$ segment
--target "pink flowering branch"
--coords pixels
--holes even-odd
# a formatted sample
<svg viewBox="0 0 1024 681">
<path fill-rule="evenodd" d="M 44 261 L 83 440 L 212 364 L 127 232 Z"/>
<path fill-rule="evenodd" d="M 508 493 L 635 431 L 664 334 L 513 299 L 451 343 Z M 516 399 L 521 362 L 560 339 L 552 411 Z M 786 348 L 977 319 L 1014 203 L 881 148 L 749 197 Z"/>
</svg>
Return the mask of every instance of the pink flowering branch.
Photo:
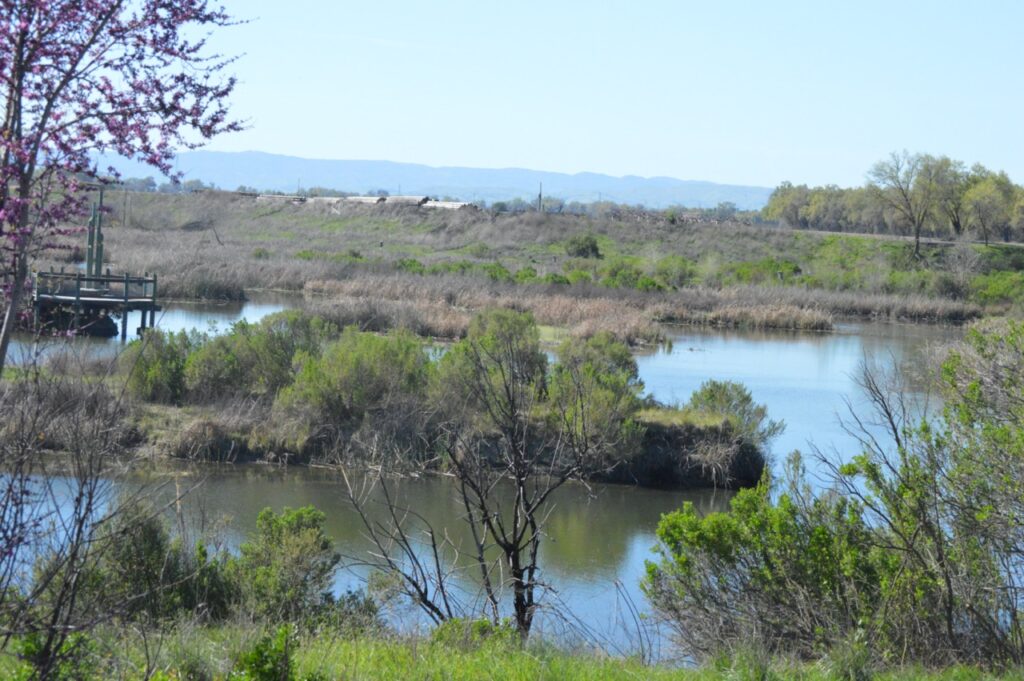
<svg viewBox="0 0 1024 681">
<path fill-rule="evenodd" d="M 240 123 L 230 118 L 226 103 L 237 82 L 224 74 L 234 59 L 208 51 L 206 35 L 214 29 L 236 23 L 222 8 L 204 0 L 0 0 L 0 127 L 0 271 L 4 276 L 5 311 L 0 339 L 0 372 L 4 367 L 9 342 L 28 278 L 28 261 L 39 249 L 53 246 L 55 237 L 70 233 L 67 224 L 82 224 L 88 199 L 80 178 L 96 178 L 100 173 L 93 160 L 99 155 L 113 153 L 142 161 L 170 175 L 176 150 L 196 147 L 217 134 L 241 129 Z"/>
</svg>

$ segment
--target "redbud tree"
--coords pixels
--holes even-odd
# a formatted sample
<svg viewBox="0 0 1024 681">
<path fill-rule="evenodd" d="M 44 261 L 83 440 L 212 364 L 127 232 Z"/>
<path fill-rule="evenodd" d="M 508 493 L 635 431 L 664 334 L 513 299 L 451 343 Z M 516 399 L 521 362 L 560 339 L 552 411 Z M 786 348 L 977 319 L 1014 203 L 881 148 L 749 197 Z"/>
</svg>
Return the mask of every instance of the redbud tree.
<svg viewBox="0 0 1024 681">
<path fill-rule="evenodd" d="M 88 197 L 85 181 L 114 171 L 97 167 L 97 158 L 118 155 L 140 160 L 169 175 L 176 150 L 197 147 L 216 134 L 240 129 L 239 123 L 229 118 L 227 102 L 236 80 L 226 73 L 233 60 L 211 51 L 206 41 L 215 29 L 235 23 L 222 6 L 213 6 L 206 0 L 0 0 L 0 92 L 3 117 L 0 149 L 0 263 L 4 276 L 4 310 L 0 342 L 1 372 L 29 280 L 30 261 L 39 250 L 53 246 L 55 238 L 82 226 Z"/>
</svg>

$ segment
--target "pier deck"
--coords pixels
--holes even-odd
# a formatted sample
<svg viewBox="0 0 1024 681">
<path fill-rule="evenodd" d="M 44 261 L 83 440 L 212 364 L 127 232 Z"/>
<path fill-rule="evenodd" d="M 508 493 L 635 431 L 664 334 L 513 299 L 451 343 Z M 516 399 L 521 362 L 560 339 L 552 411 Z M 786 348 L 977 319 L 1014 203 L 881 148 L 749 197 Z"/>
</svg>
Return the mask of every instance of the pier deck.
<svg viewBox="0 0 1024 681">
<path fill-rule="evenodd" d="M 121 339 L 127 339 L 128 312 L 141 311 L 140 333 L 146 328 L 155 326 L 155 313 L 161 309 L 157 302 L 157 275 L 134 277 L 127 274 L 116 275 L 110 273 L 89 275 L 81 271 L 67 272 L 39 272 L 34 275 L 33 298 L 34 324 L 38 328 L 41 319 L 70 316 L 73 330 L 86 330 L 110 327 L 111 315 L 121 315 L 120 331 Z M 106 320 L 107 324 L 95 324 L 99 320 Z M 116 325 L 113 332 L 106 335 L 116 335 Z"/>
</svg>

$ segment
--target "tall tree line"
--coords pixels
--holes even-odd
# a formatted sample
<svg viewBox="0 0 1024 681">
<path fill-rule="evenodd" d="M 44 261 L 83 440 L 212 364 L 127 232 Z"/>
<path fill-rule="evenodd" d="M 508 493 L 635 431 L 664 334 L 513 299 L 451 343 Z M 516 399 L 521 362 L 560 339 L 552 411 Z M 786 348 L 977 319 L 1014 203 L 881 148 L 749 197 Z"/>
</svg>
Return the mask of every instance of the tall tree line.
<svg viewBox="0 0 1024 681">
<path fill-rule="evenodd" d="M 965 237 L 982 240 L 987 244 L 990 240 L 1017 241 L 1024 239 L 1024 187 L 1016 184 L 1002 171 L 993 171 L 979 164 L 968 167 L 961 161 L 946 157 L 902 151 L 894 153 L 871 167 L 863 187 L 843 188 L 833 185 L 811 187 L 784 182 L 776 188 L 763 211 L 763 218 L 796 228 L 903 235 L 913 236 L 917 248 L 922 236 L 955 239 Z"/>
</svg>

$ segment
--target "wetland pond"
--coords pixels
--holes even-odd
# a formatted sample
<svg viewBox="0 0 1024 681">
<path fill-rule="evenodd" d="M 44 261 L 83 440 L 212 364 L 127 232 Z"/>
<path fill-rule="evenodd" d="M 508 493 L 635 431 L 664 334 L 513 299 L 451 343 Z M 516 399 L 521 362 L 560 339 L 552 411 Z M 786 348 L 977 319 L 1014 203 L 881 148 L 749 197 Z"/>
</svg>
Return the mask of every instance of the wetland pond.
<svg viewBox="0 0 1024 681">
<path fill-rule="evenodd" d="M 856 442 L 844 431 L 836 417 L 864 404 L 856 381 L 862 362 L 896 363 L 911 377 L 924 375 L 933 366 L 935 349 L 961 336 L 959 328 L 858 322 L 839 325 L 835 332 L 826 334 L 750 332 L 679 327 L 670 329 L 671 346 L 637 355 L 639 372 L 647 393 L 664 402 L 685 402 L 702 381 L 713 379 L 743 382 L 757 402 L 767 405 L 770 418 L 785 420 L 786 430 L 771 443 L 776 469 L 786 454 L 795 449 L 808 452 L 811 444 L 842 457 L 856 453 Z M 646 560 L 651 559 L 659 516 L 691 500 L 703 511 L 722 509 L 728 504 L 729 493 L 668 491 L 609 485 L 569 485 L 556 494 L 541 553 L 542 578 L 552 589 L 543 602 L 558 606 L 572 617 L 542 613 L 536 626 L 542 635 L 570 642 L 580 635 L 614 653 L 636 653 L 638 643 L 633 609 L 650 612 L 639 588 Z M 174 477 L 176 488 L 202 482 L 185 498 L 182 514 L 196 522 L 227 518 L 223 539 L 232 546 L 255 527 L 256 514 L 264 507 L 315 505 L 327 515 L 327 527 L 345 561 L 355 565 L 370 547 L 337 473 L 313 468 L 275 469 L 259 465 L 182 467 Z M 168 304 L 157 325 L 168 330 L 195 328 L 206 331 L 212 322 L 222 331 L 238 319 L 254 320 L 297 303 L 295 296 L 262 296 L 250 302 L 228 306 Z M 463 512 L 446 477 L 404 479 L 394 483 L 396 496 L 435 526 L 448 528 L 454 541 L 472 545 L 461 522 Z M 357 566 L 338 572 L 337 591 L 360 586 L 366 573 Z M 471 575 L 462 580 L 464 603 L 478 598 Z M 406 611 L 397 618 L 407 628 L 424 622 L 413 611 Z M 111 353 L 121 346 L 117 341 L 92 342 L 95 352 Z M 651 640 L 664 643 L 664 637 L 656 633 Z"/>
</svg>

